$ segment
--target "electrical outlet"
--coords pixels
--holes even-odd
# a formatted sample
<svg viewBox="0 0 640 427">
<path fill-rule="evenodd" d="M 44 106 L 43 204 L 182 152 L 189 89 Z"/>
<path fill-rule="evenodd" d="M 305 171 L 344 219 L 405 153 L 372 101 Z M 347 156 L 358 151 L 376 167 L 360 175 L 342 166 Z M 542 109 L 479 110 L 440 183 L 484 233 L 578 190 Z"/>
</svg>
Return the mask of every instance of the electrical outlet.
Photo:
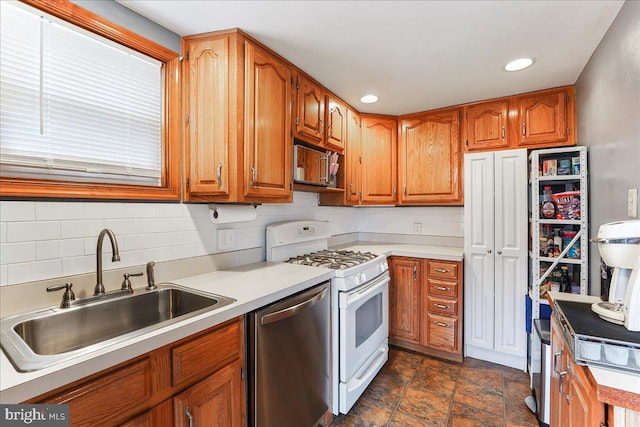
<svg viewBox="0 0 640 427">
<path fill-rule="evenodd" d="M 638 189 L 628 189 L 628 199 L 627 214 L 629 218 L 638 218 Z"/>
<path fill-rule="evenodd" d="M 414 223 L 414 234 L 419 235 L 423 234 L 422 233 L 422 223 Z"/>
<path fill-rule="evenodd" d="M 234 248 L 235 244 L 235 229 L 221 229 L 217 230 L 218 246 L 218 250 L 229 249 Z"/>
</svg>

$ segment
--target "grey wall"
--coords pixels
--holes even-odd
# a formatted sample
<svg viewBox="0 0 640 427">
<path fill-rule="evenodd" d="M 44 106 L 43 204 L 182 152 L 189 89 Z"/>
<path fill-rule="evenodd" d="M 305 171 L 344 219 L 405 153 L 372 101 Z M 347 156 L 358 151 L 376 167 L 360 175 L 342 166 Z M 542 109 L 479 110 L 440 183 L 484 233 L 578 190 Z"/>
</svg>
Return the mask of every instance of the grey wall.
<svg viewBox="0 0 640 427">
<path fill-rule="evenodd" d="M 101 1 L 89 0 L 73 0 L 74 3 L 99 15 L 115 23 L 133 31 L 147 38 L 176 52 L 180 52 L 181 48 L 181 40 L 180 36 L 112 0 Z"/>
<path fill-rule="evenodd" d="M 627 0 L 577 80 L 576 85 L 578 136 L 579 144 L 588 146 L 590 191 L 590 234 L 595 237 L 600 224 L 627 219 L 627 189 L 640 188 L 640 2 Z M 599 265 L 600 260 L 596 244 L 590 243 L 591 280 L 590 293 L 597 296 L 600 292 Z"/>
</svg>

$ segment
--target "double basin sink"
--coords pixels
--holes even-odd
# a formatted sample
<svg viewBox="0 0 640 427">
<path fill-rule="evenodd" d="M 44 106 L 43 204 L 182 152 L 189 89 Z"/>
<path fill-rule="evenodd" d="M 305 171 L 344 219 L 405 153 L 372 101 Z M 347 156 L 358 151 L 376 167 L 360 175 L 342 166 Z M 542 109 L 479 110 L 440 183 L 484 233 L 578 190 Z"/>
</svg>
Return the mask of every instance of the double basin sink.
<svg viewBox="0 0 640 427">
<path fill-rule="evenodd" d="M 159 285 L 157 289 L 111 299 L 100 300 L 65 309 L 55 308 L 0 319 L 0 331 L 2 347 L 16 369 L 21 372 L 28 372 L 44 368 L 52 365 L 152 331 L 214 309 L 218 309 L 236 301 L 223 296 L 189 290 L 171 284 Z"/>
</svg>

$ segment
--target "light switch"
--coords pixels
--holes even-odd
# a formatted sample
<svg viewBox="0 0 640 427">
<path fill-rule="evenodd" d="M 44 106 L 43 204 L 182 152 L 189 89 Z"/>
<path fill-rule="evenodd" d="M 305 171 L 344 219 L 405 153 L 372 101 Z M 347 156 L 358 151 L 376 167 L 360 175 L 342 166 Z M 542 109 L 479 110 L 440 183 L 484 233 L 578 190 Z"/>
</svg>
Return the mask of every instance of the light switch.
<svg viewBox="0 0 640 427">
<path fill-rule="evenodd" d="M 628 199 L 627 214 L 629 218 L 638 218 L 638 189 L 628 189 Z"/>
<path fill-rule="evenodd" d="M 423 234 L 422 233 L 422 223 L 414 223 L 414 234 L 419 235 Z"/>
</svg>

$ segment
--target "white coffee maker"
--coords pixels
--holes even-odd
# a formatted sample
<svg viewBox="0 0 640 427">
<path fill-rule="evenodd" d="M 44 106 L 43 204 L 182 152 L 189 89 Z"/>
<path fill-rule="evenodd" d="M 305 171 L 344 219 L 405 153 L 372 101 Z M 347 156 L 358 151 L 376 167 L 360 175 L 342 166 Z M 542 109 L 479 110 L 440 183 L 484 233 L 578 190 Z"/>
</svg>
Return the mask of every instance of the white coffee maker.
<svg viewBox="0 0 640 427">
<path fill-rule="evenodd" d="M 603 260 L 607 266 L 614 268 L 611 280 L 608 302 L 601 302 L 592 304 L 592 310 L 605 320 L 625 326 L 629 331 L 640 331 L 640 220 L 614 222 L 601 225 L 594 241 L 598 243 L 598 249 Z"/>
</svg>

